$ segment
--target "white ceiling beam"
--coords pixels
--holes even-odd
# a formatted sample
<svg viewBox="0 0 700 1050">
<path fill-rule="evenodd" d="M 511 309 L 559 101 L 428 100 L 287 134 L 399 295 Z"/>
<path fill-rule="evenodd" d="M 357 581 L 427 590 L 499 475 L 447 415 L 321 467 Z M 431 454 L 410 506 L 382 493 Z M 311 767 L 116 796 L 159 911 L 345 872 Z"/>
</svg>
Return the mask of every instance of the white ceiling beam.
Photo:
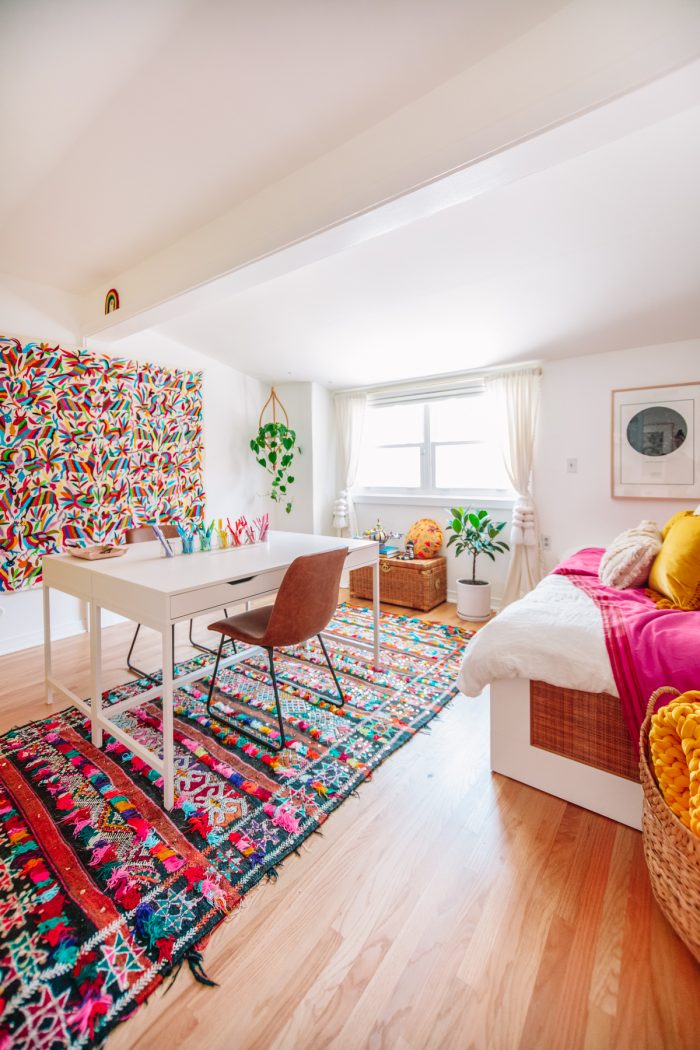
<svg viewBox="0 0 700 1050">
<path fill-rule="evenodd" d="M 600 0 L 578 0 L 529 33 L 380 124 L 113 280 L 122 300 L 119 313 L 103 316 L 104 286 L 88 297 L 83 325 L 84 336 L 115 340 L 181 315 L 207 303 L 264 281 L 563 161 L 697 103 L 700 62 L 700 5 L 673 3 L 668 7 L 621 0 L 613 12 Z M 600 18 L 589 17 L 596 8 Z"/>
</svg>

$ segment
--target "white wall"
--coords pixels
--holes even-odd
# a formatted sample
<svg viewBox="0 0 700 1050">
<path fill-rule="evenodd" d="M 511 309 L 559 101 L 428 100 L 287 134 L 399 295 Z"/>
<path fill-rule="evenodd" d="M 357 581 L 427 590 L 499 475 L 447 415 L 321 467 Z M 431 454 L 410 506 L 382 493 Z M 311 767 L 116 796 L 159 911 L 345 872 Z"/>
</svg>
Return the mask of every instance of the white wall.
<svg viewBox="0 0 700 1050">
<path fill-rule="evenodd" d="M 546 567 L 551 568 L 567 553 L 585 546 L 606 546 L 616 534 L 646 518 L 662 524 L 678 509 L 692 509 L 698 501 L 612 499 L 610 487 L 611 444 L 611 390 L 618 388 L 700 381 L 700 339 L 686 342 L 574 358 L 548 363 L 544 366 L 541 411 L 538 430 L 534 480 L 541 532 L 551 537 L 552 549 L 544 554 Z M 578 473 L 566 473 L 567 458 L 578 459 Z"/>
<path fill-rule="evenodd" d="M 46 341 L 76 344 L 79 339 L 82 299 L 78 296 L 45 286 L 25 281 L 0 271 L 0 335 L 17 338 L 25 342 L 32 341 L 39 342 Z"/>
<path fill-rule="evenodd" d="M 700 340 L 573 358 L 547 363 L 543 367 L 542 397 L 535 456 L 534 483 L 541 533 L 551 538 L 551 550 L 544 552 L 545 569 L 552 569 L 566 554 L 585 546 L 606 546 L 616 534 L 646 518 L 662 524 L 678 509 L 693 509 L 699 501 L 613 499 L 610 492 L 611 425 L 611 390 L 618 388 L 700 381 Z M 444 525 L 446 509 L 437 505 L 362 503 L 356 504 L 360 531 L 372 526 L 378 517 L 386 527 L 403 532 L 419 517 L 431 517 Z M 508 564 L 508 555 L 493 563 L 483 559 L 479 571 L 492 582 L 495 608 L 499 604 Z M 467 570 L 464 558 L 458 562 L 448 551 L 448 597 L 454 601 L 455 580 Z M 489 508 L 494 519 L 510 521 L 510 510 Z M 566 459 L 578 459 L 578 473 L 567 474 Z"/>
<path fill-rule="evenodd" d="M 258 412 L 268 392 L 263 384 L 201 354 L 196 353 L 159 335 L 143 333 L 113 346 L 90 344 L 110 354 L 171 367 L 203 370 L 203 393 L 206 511 L 208 517 L 235 517 L 242 513 L 254 517 L 267 507 L 258 494 L 262 491 L 260 473 L 247 444 L 256 431 Z M 37 341 L 52 339 L 70 345 L 76 342 L 76 331 L 70 327 L 71 298 L 41 287 L 13 281 L 0 286 L 0 330 L 5 334 Z M 38 644 L 42 637 L 41 588 L 0 594 L 0 654 Z M 55 637 L 66 637 L 86 630 L 86 611 L 83 602 L 58 593 L 52 600 L 52 628 Z M 119 618 L 105 613 L 104 623 L 114 622 Z"/>
<path fill-rule="evenodd" d="M 314 487 L 313 480 L 313 445 L 312 392 L 310 383 L 292 382 L 275 384 L 276 393 L 287 413 L 289 426 L 296 434 L 297 445 L 302 451 L 295 450 L 293 465 L 293 475 L 295 480 L 288 491 L 293 510 L 287 514 L 282 503 L 269 503 L 271 527 L 280 530 L 296 532 L 314 533 L 313 504 Z M 260 492 L 269 491 L 271 477 L 258 468 L 260 475 Z M 269 421 L 273 416 L 268 408 L 264 421 Z M 269 387 L 260 403 L 261 408 L 269 393 Z M 276 418 L 280 421 L 279 410 Z"/>
<path fill-rule="evenodd" d="M 275 389 L 288 414 L 290 427 L 295 430 L 298 444 L 302 451 L 295 454 L 293 475 L 295 480 L 289 491 L 293 510 L 287 515 L 283 505 L 272 505 L 271 522 L 273 528 L 288 531 L 322 534 L 332 534 L 332 506 L 336 491 L 336 457 L 335 424 L 332 396 L 326 388 L 317 383 L 294 382 L 276 384 Z"/>
<path fill-rule="evenodd" d="M 333 535 L 333 503 L 340 487 L 337 483 L 336 470 L 337 447 L 335 415 L 333 396 L 329 390 L 317 383 L 312 383 L 313 452 L 314 516 L 314 532 L 320 534 Z"/>
</svg>

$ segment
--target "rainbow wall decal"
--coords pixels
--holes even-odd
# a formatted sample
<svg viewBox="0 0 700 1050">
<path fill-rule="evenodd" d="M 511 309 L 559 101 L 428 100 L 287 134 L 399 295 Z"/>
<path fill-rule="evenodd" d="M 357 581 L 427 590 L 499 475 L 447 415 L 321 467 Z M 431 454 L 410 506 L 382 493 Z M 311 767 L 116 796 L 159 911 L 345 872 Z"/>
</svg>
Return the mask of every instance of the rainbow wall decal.
<svg viewBox="0 0 700 1050">
<path fill-rule="evenodd" d="M 42 555 L 59 551 L 68 539 L 83 543 L 116 541 L 126 527 L 155 520 L 203 520 L 204 510 L 201 373 L 173 370 L 80 350 L 0 338 L 0 591 L 20 590 L 40 583 Z"/>
<path fill-rule="evenodd" d="M 118 291 L 112 287 L 108 292 L 105 298 L 105 313 L 106 315 L 119 309 L 120 303 Z"/>
</svg>

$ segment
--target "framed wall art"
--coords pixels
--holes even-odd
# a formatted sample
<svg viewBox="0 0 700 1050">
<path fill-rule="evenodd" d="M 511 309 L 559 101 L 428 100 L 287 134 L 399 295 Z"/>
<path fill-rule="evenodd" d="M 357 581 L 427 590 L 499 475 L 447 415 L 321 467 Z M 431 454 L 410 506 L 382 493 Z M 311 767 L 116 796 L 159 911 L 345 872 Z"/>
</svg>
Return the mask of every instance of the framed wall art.
<svg viewBox="0 0 700 1050">
<path fill-rule="evenodd" d="M 612 496 L 616 498 L 631 498 L 689 500 L 700 500 L 700 381 L 683 384 L 612 390 Z"/>
</svg>

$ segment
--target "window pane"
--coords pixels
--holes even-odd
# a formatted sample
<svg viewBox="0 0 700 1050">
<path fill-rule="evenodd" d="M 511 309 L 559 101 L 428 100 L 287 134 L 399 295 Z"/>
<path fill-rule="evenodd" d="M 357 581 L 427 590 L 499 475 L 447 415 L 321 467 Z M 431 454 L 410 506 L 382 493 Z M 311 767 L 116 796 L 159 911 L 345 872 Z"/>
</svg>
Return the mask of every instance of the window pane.
<svg viewBox="0 0 700 1050">
<path fill-rule="evenodd" d="M 372 446 L 395 444 L 421 443 L 423 439 L 423 405 L 418 402 L 404 405 L 370 406 L 367 411 L 364 438 L 365 445 Z"/>
<path fill-rule="evenodd" d="M 383 448 L 366 449 L 360 467 L 358 482 L 362 486 L 388 488 L 396 487 L 407 488 L 419 488 L 421 480 L 420 459 L 420 447 Z"/>
<path fill-rule="evenodd" d="M 489 427 L 487 416 L 487 401 L 485 393 L 433 401 L 429 403 L 431 440 L 435 442 L 478 441 Z"/>
<path fill-rule="evenodd" d="M 507 477 L 500 452 L 495 446 L 477 443 L 469 445 L 436 445 L 435 450 L 435 484 L 437 488 L 445 488 L 458 490 L 471 489 L 510 489 L 510 483 Z"/>
</svg>

